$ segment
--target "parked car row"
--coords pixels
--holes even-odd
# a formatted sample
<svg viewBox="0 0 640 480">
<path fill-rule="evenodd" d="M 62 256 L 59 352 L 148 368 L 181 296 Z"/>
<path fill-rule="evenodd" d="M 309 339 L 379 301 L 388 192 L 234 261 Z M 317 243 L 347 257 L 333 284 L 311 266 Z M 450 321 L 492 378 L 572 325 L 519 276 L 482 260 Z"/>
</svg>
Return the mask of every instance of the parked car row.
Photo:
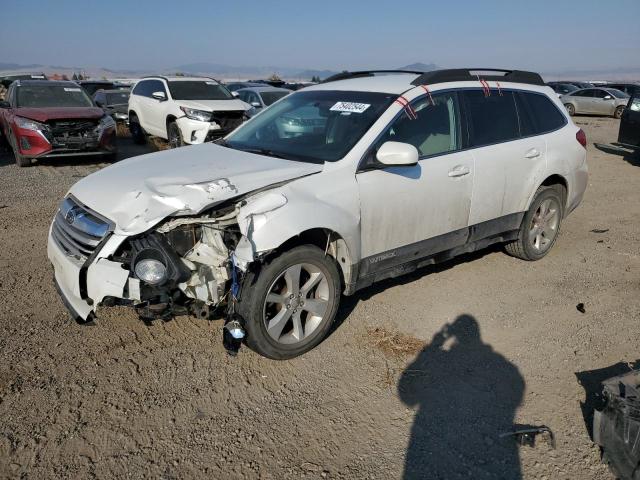
<svg viewBox="0 0 640 480">
<path fill-rule="evenodd" d="M 629 100 L 629 95 L 619 90 L 611 88 L 585 88 L 573 91 L 560 97 L 561 100 L 570 115 L 579 114 L 594 114 L 612 116 L 615 118 L 620 118 Z"/>
</svg>

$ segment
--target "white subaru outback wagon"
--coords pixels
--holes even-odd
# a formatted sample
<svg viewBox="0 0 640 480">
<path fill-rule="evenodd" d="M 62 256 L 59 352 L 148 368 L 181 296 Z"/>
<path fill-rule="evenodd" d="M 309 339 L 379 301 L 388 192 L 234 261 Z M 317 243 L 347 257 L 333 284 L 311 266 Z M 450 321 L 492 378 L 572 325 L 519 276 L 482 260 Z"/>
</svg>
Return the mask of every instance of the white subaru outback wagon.
<svg viewBox="0 0 640 480">
<path fill-rule="evenodd" d="M 505 244 L 508 253 L 525 260 L 541 260 L 555 244 L 562 220 L 581 202 L 587 183 L 586 138 L 538 74 L 519 71 L 473 71 L 460 69 L 429 72 L 348 72 L 285 97 L 216 143 L 144 155 L 114 164 L 77 182 L 62 202 L 51 227 L 47 252 L 55 270 L 55 282 L 64 302 L 77 321 L 91 321 L 100 305 L 129 305 L 145 319 L 166 318 L 188 313 L 207 319 L 216 309 L 226 311 L 225 331 L 266 357 L 281 359 L 295 357 L 316 346 L 329 331 L 341 298 L 382 279 L 392 277 L 499 242 Z"/>
</svg>

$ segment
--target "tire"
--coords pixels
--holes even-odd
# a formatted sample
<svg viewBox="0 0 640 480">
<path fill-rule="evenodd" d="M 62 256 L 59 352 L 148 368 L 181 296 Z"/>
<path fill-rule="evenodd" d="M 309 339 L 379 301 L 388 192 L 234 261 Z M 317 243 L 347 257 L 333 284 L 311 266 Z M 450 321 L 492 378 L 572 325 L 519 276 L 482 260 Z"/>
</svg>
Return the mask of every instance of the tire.
<svg viewBox="0 0 640 480">
<path fill-rule="evenodd" d="M 614 118 L 619 119 L 622 117 L 623 112 L 625 108 L 625 106 L 619 106 L 615 109 L 614 114 Z"/>
<path fill-rule="evenodd" d="M 146 136 L 144 131 L 139 122 L 138 118 L 135 114 L 131 114 L 129 120 L 129 129 L 134 143 L 141 145 L 146 143 Z"/>
<path fill-rule="evenodd" d="M 173 121 L 168 124 L 167 130 L 168 144 L 170 149 L 181 147 L 185 145 L 181 131 L 179 127 L 175 121 Z"/>
<path fill-rule="evenodd" d="M 558 237 L 564 212 L 563 203 L 563 187 L 555 185 L 548 187 L 540 187 L 536 193 L 529 209 L 525 214 L 519 232 L 517 240 L 505 245 L 506 252 L 512 256 L 529 261 L 541 260 L 551 249 Z"/>
<path fill-rule="evenodd" d="M 20 154 L 18 146 L 13 144 L 11 140 L 7 139 L 10 146 L 13 152 L 14 157 L 16 164 L 20 167 L 28 167 L 32 165 L 31 159 L 25 157 Z M 10 132 L 11 138 L 15 140 L 15 137 L 13 137 L 13 132 Z"/>
<path fill-rule="evenodd" d="M 568 103 L 564 105 L 566 106 L 565 107 L 570 116 L 574 116 L 575 114 L 575 108 L 573 105 L 573 104 Z"/>
<path fill-rule="evenodd" d="M 319 248 L 312 245 L 303 245 L 292 249 L 270 260 L 257 272 L 249 272 L 245 277 L 237 312 L 245 319 L 246 343 L 249 348 L 265 357 L 278 360 L 294 358 L 312 349 L 322 341 L 331 328 L 339 303 L 341 282 L 336 263 Z M 313 316 L 312 311 L 318 314 Z"/>
</svg>

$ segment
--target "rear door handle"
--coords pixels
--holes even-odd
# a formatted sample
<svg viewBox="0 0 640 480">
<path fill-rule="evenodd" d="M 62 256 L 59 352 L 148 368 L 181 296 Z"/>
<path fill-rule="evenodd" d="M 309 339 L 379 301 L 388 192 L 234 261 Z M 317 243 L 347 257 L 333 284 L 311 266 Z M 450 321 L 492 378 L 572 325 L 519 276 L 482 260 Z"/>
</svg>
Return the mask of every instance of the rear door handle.
<svg viewBox="0 0 640 480">
<path fill-rule="evenodd" d="M 462 165 L 458 165 L 451 170 L 449 171 L 448 176 L 451 177 L 460 177 L 466 175 L 470 173 L 470 169 L 467 167 Z"/>
<path fill-rule="evenodd" d="M 540 152 L 535 148 L 530 149 L 526 154 L 525 152 L 525 158 L 532 159 L 540 156 Z"/>
</svg>

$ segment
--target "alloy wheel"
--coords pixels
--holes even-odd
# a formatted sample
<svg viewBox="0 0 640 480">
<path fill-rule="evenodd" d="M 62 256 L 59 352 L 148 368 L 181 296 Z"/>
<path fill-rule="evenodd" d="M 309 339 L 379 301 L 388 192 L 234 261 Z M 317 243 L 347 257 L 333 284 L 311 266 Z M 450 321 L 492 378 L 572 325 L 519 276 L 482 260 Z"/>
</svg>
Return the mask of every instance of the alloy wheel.
<svg viewBox="0 0 640 480">
<path fill-rule="evenodd" d="M 308 263 L 299 263 L 289 267 L 278 276 L 269 289 L 265 300 L 263 312 L 264 324 L 267 332 L 272 339 L 281 344 L 297 344 L 309 338 L 319 327 L 328 313 L 329 305 L 329 284 L 325 275 L 318 266 Z"/>
<path fill-rule="evenodd" d="M 558 232 L 558 228 L 560 221 L 560 206 L 554 198 L 546 198 L 539 206 L 532 218 L 529 233 L 529 241 L 534 249 L 539 252 L 544 252 L 550 248 Z"/>
</svg>

